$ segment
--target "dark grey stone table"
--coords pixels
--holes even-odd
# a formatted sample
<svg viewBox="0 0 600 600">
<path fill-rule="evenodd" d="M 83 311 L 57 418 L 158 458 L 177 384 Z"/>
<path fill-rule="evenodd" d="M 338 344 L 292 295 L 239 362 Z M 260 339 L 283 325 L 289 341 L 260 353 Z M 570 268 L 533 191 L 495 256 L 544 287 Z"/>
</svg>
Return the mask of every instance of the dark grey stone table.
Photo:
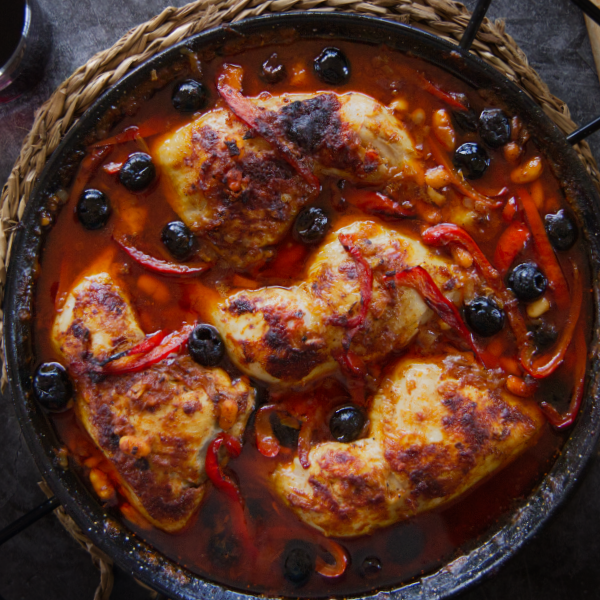
<svg viewBox="0 0 600 600">
<path fill-rule="evenodd" d="M 556 600 L 600 598 L 600 460 L 596 454 L 576 491 L 560 512 L 536 539 L 496 576 L 465 596 L 464 600 Z M 4 183 L 18 154 L 21 143 L 32 123 L 34 112 L 58 84 L 99 50 L 109 47 L 130 28 L 152 17 L 167 5 L 165 0 L 39 0 L 52 27 L 54 42 L 45 77 L 36 89 L 11 104 L 0 107 L 0 186 Z M 506 20 L 507 30 L 516 40 L 554 93 L 568 103 L 576 122 L 581 124 L 600 113 L 600 90 L 582 14 L 567 0 L 493 0 L 489 16 Z M 48 516 L 0 549 L 0 596 L 7 600 L 92 600 L 98 576 L 87 554 L 67 535 L 54 517 Z M 44 496 L 37 486 L 39 475 L 22 438 L 10 400 L 0 399 L 0 528 L 43 500 Z M 129 576 L 117 571 L 113 600 L 140 600 L 150 598 L 149 593 L 138 586 Z M 591 141 L 596 158 L 600 160 L 600 136 L 600 132 Z M 471 0 L 465 3 L 472 8 L 475 2 Z"/>
</svg>

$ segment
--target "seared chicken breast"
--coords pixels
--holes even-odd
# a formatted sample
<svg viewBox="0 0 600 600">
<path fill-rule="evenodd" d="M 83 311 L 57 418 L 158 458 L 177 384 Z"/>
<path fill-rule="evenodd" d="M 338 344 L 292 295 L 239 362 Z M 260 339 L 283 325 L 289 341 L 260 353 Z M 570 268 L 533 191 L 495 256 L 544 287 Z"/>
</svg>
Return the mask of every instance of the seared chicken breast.
<svg viewBox="0 0 600 600">
<path fill-rule="evenodd" d="M 297 213 L 318 193 L 318 184 L 307 182 L 266 139 L 250 129 L 225 107 L 206 113 L 192 123 L 162 137 L 152 148 L 153 157 L 164 175 L 166 197 L 177 214 L 200 239 L 200 251 L 206 261 L 220 260 L 237 268 L 244 268 L 263 262 L 273 255 L 272 247 L 281 241 L 289 230 Z M 361 184 L 378 184 L 418 177 L 422 170 L 411 140 L 400 121 L 386 108 L 368 96 L 355 93 L 343 94 L 277 95 L 268 99 L 247 99 L 275 124 L 276 134 L 298 154 L 310 162 L 315 175 L 342 178 Z"/>
<path fill-rule="evenodd" d="M 254 406 L 255 393 L 245 379 L 231 380 L 226 372 L 218 368 L 203 368 L 186 355 L 173 355 L 137 373 L 104 375 L 98 367 L 110 357 L 139 343 L 144 337 L 126 295 L 107 272 L 83 278 L 69 293 L 62 311 L 56 317 L 52 332 L 53 342 L 76 383 L 76 413 L 85 429 L 108 460 L 113 464 L 120 479 L 121 491 L 135 508 L 153 525 L 168 532 L 174 532 L 183 528 L 194 514 L 204 496 L 207 478 L 204 465 L 208 445 L 222 430 L 221 408 L 227 403 L 228 413 L 236 416 L 227 426 L 228 433 L 241 439 L 248 417 Z"/>
<path fill-rule="evenodd" d="M 329 240 L 317 253 L 309 267 L 307 280 L 289 289 L 273 287 L 235 293 L 213 311 L 212 319 L 225 341 L 230 357 L 243 372 L 266 382 L 284 385 L 302 385 L 337 370 L 336 355 L 342 351 L 348 332 L 348 325 L 361 311 L 360 283 L 355 260 L 344 248 L 339 238 L 354 245 L 370 266 L 374 275 L 371 301 L 363 324 L 352 337 L 349 348 L 367 363 L 374 363 L 405 347 L 433 314 L 417 292 L 411 288 L 388 285 L 384 280 L 385 275 L 397 270 L 419 265 L 426 269 L 440 288 L 445 289 L 449 298 L 457 302 L 461 300 L 461 282 L 466 276 L 463 270 L 436 254 L 419 242 L 393 230 L 370 221 L 361 221 L 342 228 L 330 235 Z"/>
<path fill-rule="evenodd" d="M 398 361 L 383 382 L 371 405 L 369 435 L 353 443 L 324 442 L 314 446 L 309 453 L 310 467 L 304 470 L 297 457 L 290 463 L 279 465 L 272 476 L 272 490 L 302 521 L 329 536 L 348 537 L 365 534 L 449 502 L 506 465 L 536 441 L 545 420 L 535 402 L 515 397 L 506 391 L 501 382 L 473 362 L 470 356 L 458 354 L 445 357 L 405 358 Z"/>
</svg>

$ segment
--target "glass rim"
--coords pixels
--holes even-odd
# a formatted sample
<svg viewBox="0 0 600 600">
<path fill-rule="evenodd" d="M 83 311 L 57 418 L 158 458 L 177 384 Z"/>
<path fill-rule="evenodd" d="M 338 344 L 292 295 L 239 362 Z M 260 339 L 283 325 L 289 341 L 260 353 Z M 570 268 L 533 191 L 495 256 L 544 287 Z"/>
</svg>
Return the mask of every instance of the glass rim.
<svg viewBox="0 0 600 600">
<path fill-rule="evenodd" d="M 32 14 L 30 4 L 30 0 L 24 0 L 25 15 L 24 16 L 23 26 L 21 30 L 21 36 L 16 48 L 5 64 L 0 66 L 0 91 L 9 86 L 15 80 L 12 76 L 18 68 L 22 58 L 24 48 L 27 43 L 27 37 L 31 28 Z"/>
</svg>

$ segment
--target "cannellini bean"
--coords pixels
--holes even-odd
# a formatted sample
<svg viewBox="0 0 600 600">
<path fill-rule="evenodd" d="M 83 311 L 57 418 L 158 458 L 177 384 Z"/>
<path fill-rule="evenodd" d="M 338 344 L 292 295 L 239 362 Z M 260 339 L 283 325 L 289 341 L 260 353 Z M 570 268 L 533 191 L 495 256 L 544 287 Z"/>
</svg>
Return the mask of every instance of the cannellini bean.
<svg viewBox="0 0 600 600">
<path fill-rule="evenodd" d="M 150 296 L 157 302 L 161 304 L 165 304 L 169 302 L 171 297 L 169 290 L 166 285 L 154 277 L 143 273 L 137 280 L 137 286 L 141 291 Z"/>
<path fill-rule="evenodd" d="M 236 402 L 228 397 L 219 402 L 219 427 L 227 432 L 234 424 L 236 420 L 238 412 L 238 407 Z"/>
<path fill-rule="evenodd" d="M 504 156 L 507 161 L 511 163 L 516 163 L 519 159 L 522 152 L 522 148 L 515 142 L 509 142 L 504 146 L 503 150 Z"/>
<path fill-rule="evenodd" d="M 307 83 L 308 79 L 308 73 L 302 64 L 300 64 L 293 67 L 291 71 L 290 84 L 295 87 L 301 86 Z"/>
<path fill-rule="evenodd" d="M 408 111 L 409 106 L 408 101 L 402 98 L 398 98 L 396 99 L 389 104 L 390 108 L 396 112 L 404 112 Z"/>
<path fill-rule="evenodd" d="M 119 448 L 123 453 L 138 457 L 144 457 L 151 453 L 151 449 L 150 445 L 147 441 L 135 436 L 127 436 L 127 435 L 120 438 L 119 443 Z"/>
<path fill-rule="evenodd" d="M 473 264 L 473 256 L 469 252 L 462 248 L 458 246 L 451 246 L 451 252 L 454 260 L 458 265 L 464 268 L 470 268 Z"/>
<path fill-rule="evenodd" d="M 425 112 L 422 108 L 418 108 L 411 113 L 411 118 L 413 122 L 417 125 L 421 125 L 425 122 L 426 114 L 425 116 Z"/>
<path fill-rule="evenodd" d="M 536 180 L 541 175 L 543 168 L 542 160 L 540 156 L 537 156 L 532 158 L 522 165 L 518 167 L 511 172 L 511 182 L 519 184 L 530 183 Z"/>
<path fill-rule="evenodd" d="M 543 297 L 533 302 L 527 306 L 526 312 L 530 318 L 538 318 L 545 313 L 550 309 L 550 304 L 546 296 Z"/>
<path fill-rule="evenodd" d="M 432 188 L 433 187 L 427 186 L 427 193 L 431 201 L 438 206 L 442 206 L 446 201 L 446 196 Z"/>
<path fill-rule="evenodd" d="M 110 500 L 115 494 L 115 489 L 108 477 L 104 472 L 96 468 L 94 468 L 90 471 L 89 478 L 93 488 L 99 498 L 104 501 Z"/>
<path fill-rule="evenodd" d="M 544 192 L 542 184 L 540 180 L 537 180 L 532 183 L 531 188 L 531 196 L 538 210 L 542 209 L 544 204 Z"/>
<path fill-rule="evenodd" d="M 425 173 L 425 181 L 427 185 L 437 190 L 450 184 L 451 182 L 451 176 L 449 172 L 442 166 L 438 166 L 433 168 L 428 169 Z"/>
<path fill-rule="evenodd" d="M 454 150 L 456 143 L 456 135 L 448 112 L 444 109 L 440 109 L 433 113 L 432 122 L 432 126 L 434 134 L 438 140 L 446 150 L 450 151 Z"/>
<path fill-rule="evenodd" d="M 515 395 L 522 397 L 528 397 L 532 395 L 536 390 L 536 384 L 533 382 L 531 383 L 520 377 L 512 375 L 509 375 L 506 382 L 506 387 L 508 391 Z"/>
</svg>

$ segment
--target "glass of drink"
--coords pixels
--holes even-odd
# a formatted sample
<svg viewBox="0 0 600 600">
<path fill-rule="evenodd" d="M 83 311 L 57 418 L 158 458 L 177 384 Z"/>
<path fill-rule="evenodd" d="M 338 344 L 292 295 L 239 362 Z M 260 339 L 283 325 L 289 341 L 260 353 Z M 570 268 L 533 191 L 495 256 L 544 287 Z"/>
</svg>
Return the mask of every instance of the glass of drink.
<svg viewBox="0 0 600 600">
<path fill-rule="evenodd" d="M 50 42 L 50 29 L 36 0 L 0 0 L 0 103 L 7 102 L 16 98 L 26 91 L 34 87 L 41 79 L 48 58 Z"/>
</svg>

